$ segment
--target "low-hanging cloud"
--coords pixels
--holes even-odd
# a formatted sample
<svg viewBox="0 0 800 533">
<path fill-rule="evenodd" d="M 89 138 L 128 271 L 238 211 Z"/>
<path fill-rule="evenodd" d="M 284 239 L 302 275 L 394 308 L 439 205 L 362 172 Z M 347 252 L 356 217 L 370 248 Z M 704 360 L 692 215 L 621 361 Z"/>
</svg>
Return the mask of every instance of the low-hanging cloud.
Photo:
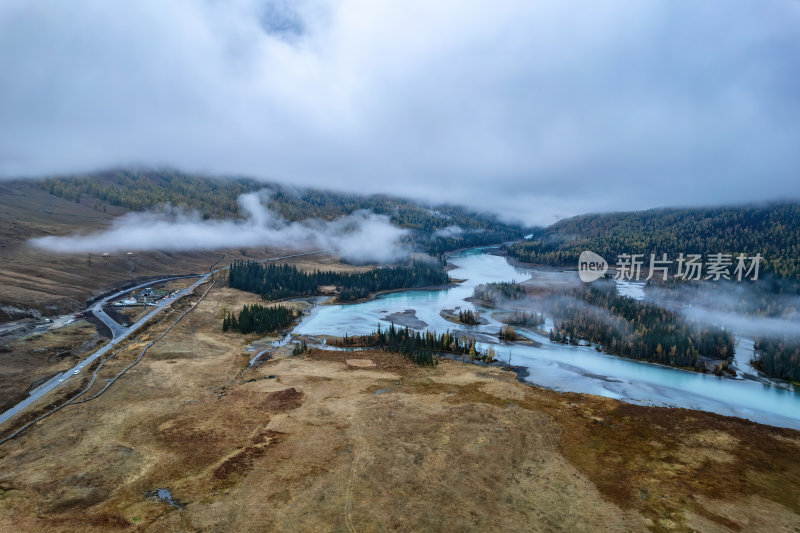
<svg viewBox="0 0 800 533">
<path fill-rule="evenodd" d="M 679 308 L 681 313 L 689 319 L 697 322 L 721 326 L 741 336 L 779 338 L 786 336 L 800 337 L 800 297 L 793 293 L 790 283 L 776 279 L 755 282 L 776 284 L 771 290 L 750 282 L 706 282 L 698 284 L 678 285 L 665 290 L 657 287 L 650 287 L 647 295 L 672 307 Z M 778 293 L 777 284 L 785 285 L 784 289 Z"/>
<path fill-rule="evenodd" d="M 685 308 L 681 310 L 682 314 L 691 320 L 702 323 L 718 325 L 739 335 L 750 337 L 782 338 L 788 336 L 800 337 L 800 322 L 776 317 L 746 316 L 740 313 L 717 311 L 711 309 L 698 307 L 694 308 Z"/>
<path fill-rule="evenodd" d="M 452 225 L 445 227 L 438 230 L 433 233 L 433 237 L 437 237 L 448 238 L 457 237 L 463 234 L 464 230 L 460 226 L 456 225 Z"/>
<path fill-rule="evenodd" d="M 188 213 L 172 209 L 158 212 L 131 213 L 115 219 L 109 229 L 95 233 L 66 236 L 50 236 L 31 239 L 30 243 L 35 247 L 58 253 L 159 250 L 182 251 L 264 246 L 295 250 L 330 250 L 345 259 L 356 262 L 393 262 L 408 255 L 402 241 L 407 231 L 392 224 L 388 217 L 361 210 L 331 221 L 311 219 L 289 223 L 264 205 L 265 195 L 261 193 L 249 193 L 239 196 L 239 204 L 246 217 L 242 220 L 225 219 L 204 221 L 198 213 Z"/>
</svg>

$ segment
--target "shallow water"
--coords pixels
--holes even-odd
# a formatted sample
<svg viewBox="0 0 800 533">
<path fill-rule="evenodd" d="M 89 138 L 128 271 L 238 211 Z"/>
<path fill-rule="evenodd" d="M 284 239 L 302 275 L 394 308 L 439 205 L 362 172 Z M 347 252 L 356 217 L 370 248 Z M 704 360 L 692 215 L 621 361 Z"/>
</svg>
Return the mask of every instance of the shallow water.
<svg viewBox="0 0 800 533">
<path fill-rule="evenodd" d="M 498 358 L 529 369 L 528 381 L 555 390 L 590 393 L 636 403 L 692 408 L 745 418 L 762 423 L 800 429 L 800 394 L 768 382 L 713 376 L 603 354 L 590 347 L 567 346 L 551 343 L 546 335 L 526 330 L 525 335 L 541 343 L 540 347 L 511 344 L 492 344 Z M 387 294 L 369 302 L 347 305 L 319 306 L 297 326 L 293 333 L 306 334 L 352 335 L 370 333 L 380 323 L 383 328 L 390 324 L 383 318 L 392 313 L 414 309 L 418 318 L 428 324 L 428 329 L 436 331 L 457 330 L 496 334 L 502 325 L 491 318 L 488 311 L 463 300 L 471 295 L 475 286 L 481 283 L 505 281 L 524 281 L 529 278 L 560 276 L 566 280 L 577 279 L 577 273 L 529 270 L 510 265 L 503 257 L 487 254 L 480 250 L 471 250 L 450 258 L 457 269 L 450 271 L 451 277 L 467 281 L 448 290 L 416 290 Z M 481 310 L 489 324 L 477 326 L 466 326 L 447 321 L 438 314 L 443 309 L 452 309 L 457 307 Z M 747 374 L 755 371 L 749 365 L 748 351 L 752 352 L 752 342 L 740 337 L 737 348 L 743 352 L 735 358 L 738 367 Z M 626 292 L 634 292 L 638 298 L 639 286 L 628 287 Z M 552 323 L 549 318 L 543 329 L 548 330 Z M 486 348 L 488 344 L 478 343 L 478 348 Z"/>
<path fill-rule="evenodd" d="M 176 508 L 180 508 L 183 506 L 177 500 L 173 499 L 170 489 L 164 489 L 161 488 L 153 490 L 148 493 L 148 497 L 159 500 L 172 506 Z"/>
</svg>

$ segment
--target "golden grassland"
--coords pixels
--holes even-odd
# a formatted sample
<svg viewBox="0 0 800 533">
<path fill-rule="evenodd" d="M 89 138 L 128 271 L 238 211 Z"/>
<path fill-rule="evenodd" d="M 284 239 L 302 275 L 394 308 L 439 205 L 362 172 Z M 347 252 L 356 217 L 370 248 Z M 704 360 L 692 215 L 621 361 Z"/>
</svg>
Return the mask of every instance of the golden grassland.
<svg viewBox="0 0 800 533">
<path fill-rule="evenodd" d="M 259 297 L 217 285 L 140 363 L 95 401 L 63 409 L 0 447 L 0 531 L 30 531 L 556 531 L 796 531 L 800 524 L 800 433 L 690 410 L 636 406 L 589 395 L 557 393 L 520 383 L 512 372 L 443 360 L 437 368 L 417 368 L 399 355 L 375 350 L 354 353 L 313 350 L 292 358 L 289 347 L 252 370 L 245 348 L 258 337 L 221 332 L 219 310 L 257 301 Z M 160 335 L 197 296 L 176 304 L 103 369 L 101 382 L 133 362 L 144 344 Z M 154 500 L 148 493 L 156 488 L 170 489 L 178 507 Z"/>
<path fill-rule="evenodd" d="M 12 406 L 25 397 L 29 389 L 45 381 L 54 375 L 72 367 L 84 356 L 96 350 L 105 342 L 98 334 L 94 326 L 83 320 L 76 320 L 75 322 L 54 330 L 26 336 L 5 344 L 0 352 L 0 389 L 2 393 L 0 400 L 0 410 L 4 410 Z"/>
</svg>

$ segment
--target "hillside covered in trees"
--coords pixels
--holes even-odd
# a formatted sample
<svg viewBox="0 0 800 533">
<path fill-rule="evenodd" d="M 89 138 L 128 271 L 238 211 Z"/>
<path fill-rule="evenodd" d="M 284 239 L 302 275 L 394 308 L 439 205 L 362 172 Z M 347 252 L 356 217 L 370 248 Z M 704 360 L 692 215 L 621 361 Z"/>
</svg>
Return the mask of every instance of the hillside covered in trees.
<svg viewBox="0 0 800 533">
<path fill-rule="evenodd" d="M 679 253 L 708 255 L 713 253 L 746 254 L 751 256 L 760 253 L 763 258 L 761 265 L 763 273 L 772 273 L 783 279 L 800 281 L 800 202 L 756 206 L 680 209 L 662 209 L 634 212 L 583 215 L 560 221 L 548 227 L 534 231 L 530 240 L 508 245 L 507 250 L 509 255 L 520 261 L 539 264 L 576 266 L 581 251 L 590 250 L 601 255 L 613 266 L 619 254 L 644 254 L 647 259 L 652 252 L 659 257 L 665 253 L 673 260 Z"/>
<path fill-rule="evenodd" d="M 231 264 L 228 279 L 229 286 L 261 295 L 262 299 L 269 300 L 317 294 L 320 286 L 332 285 L 338 288 L 338 301 L 351 301 L 363 298 L 376 291 L 449 284 L 450 279 L 443 262 L 413 262 L 409 264 L 375 269 L 370 271 L 358 273 L 347 273 L 316 270 L 312 272 L 303 271 L 292 265 L 264 264 L 252 261 L 238 261 Z"/>
<path fill-rule="evenodd" d="M 579 289 L 562 290 L 550 303 L 550 311 L 554 317 L 554 327 L 550 333 L 550 339 L 556 342 L 576 344 L 580 340 L 587 340 L 600 345 L 606 352 L 631 358 L 650 361 L 672 366 L 695 368 L 701 370 L 705 368 L 700 361 L 699 356 L 722 360 L 718 368 L 727 367 L 726 362 L 734 356 L 734 339 L 731 333 L 715 326 L 702 326 L 689 322 L 678 313 L 650 303 L 619 295 L 613 282 L 596 282 Z"/>
<path fill-rule="evenodd" d="M 204 218 L 241 217 L 237 200 L 239 195 L 266 189 L 272 192 L 267 206 L 290 222 L 312 217 L 329 220 L 363 209 L 387 216 L 397 226 L 410 230 L 409 240 L 418 250 L 438 254 L 454 249 L 498 243 L 519 239 L 526 232 L 521 227 L 500 222 L 494 215 L 474 212 L 454 205 L 424 205 L 410 200 L 384 195 L 367 196 L 309 189 L 301 189 L 240 177 L 211 177 L 187 174 L 175 171 L 136 171 L 118 170 L 88 175 L 49 178 L 42 181 L 41 186 L 55 196 L 77 201 L 85 194 L 99 202 L 127 208 L 136 211 L 143 211 L 165 203 L 200 212 Z"/>
</svg>

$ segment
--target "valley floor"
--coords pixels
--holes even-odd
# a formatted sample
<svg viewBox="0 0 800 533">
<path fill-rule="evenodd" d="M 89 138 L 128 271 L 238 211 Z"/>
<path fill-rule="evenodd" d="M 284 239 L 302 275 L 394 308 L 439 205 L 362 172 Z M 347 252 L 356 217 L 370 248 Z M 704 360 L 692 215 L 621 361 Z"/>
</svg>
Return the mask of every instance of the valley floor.
<svg viewBox="0 0 800 533">
<path fill-rule="evenodd" d="M 417 368 L 399 355 L 378 351 L 342 352 L 314 350 L 292 357 L 289 347 L 254 369 L 247 369 L 250 354 L 244 348 L 256 338 L 221 333 L 219 313 L 223 306 L 235 309 L 255 296 L 216 285 L 201 303 L 105 394 L 88 403 L 68 407 L 0 446 L 0 531 L 29 531 L 611 531 L 684 530 L 717 531 L 797 531 L 800 527 L 800 433 L 697 411 L 637 406 L 588 395 L 559 393 L 521 384 L 511 372 L 443 360 L 436 368 Z M 189 298 L 139 335 L 133 345 L 107 366 L 99 382 L 129 365 L 144 344 L 159 335 L 193 299 Z M 157 489 L 169 489 L 173 505 L 152 496 Z"/>
</svg>

